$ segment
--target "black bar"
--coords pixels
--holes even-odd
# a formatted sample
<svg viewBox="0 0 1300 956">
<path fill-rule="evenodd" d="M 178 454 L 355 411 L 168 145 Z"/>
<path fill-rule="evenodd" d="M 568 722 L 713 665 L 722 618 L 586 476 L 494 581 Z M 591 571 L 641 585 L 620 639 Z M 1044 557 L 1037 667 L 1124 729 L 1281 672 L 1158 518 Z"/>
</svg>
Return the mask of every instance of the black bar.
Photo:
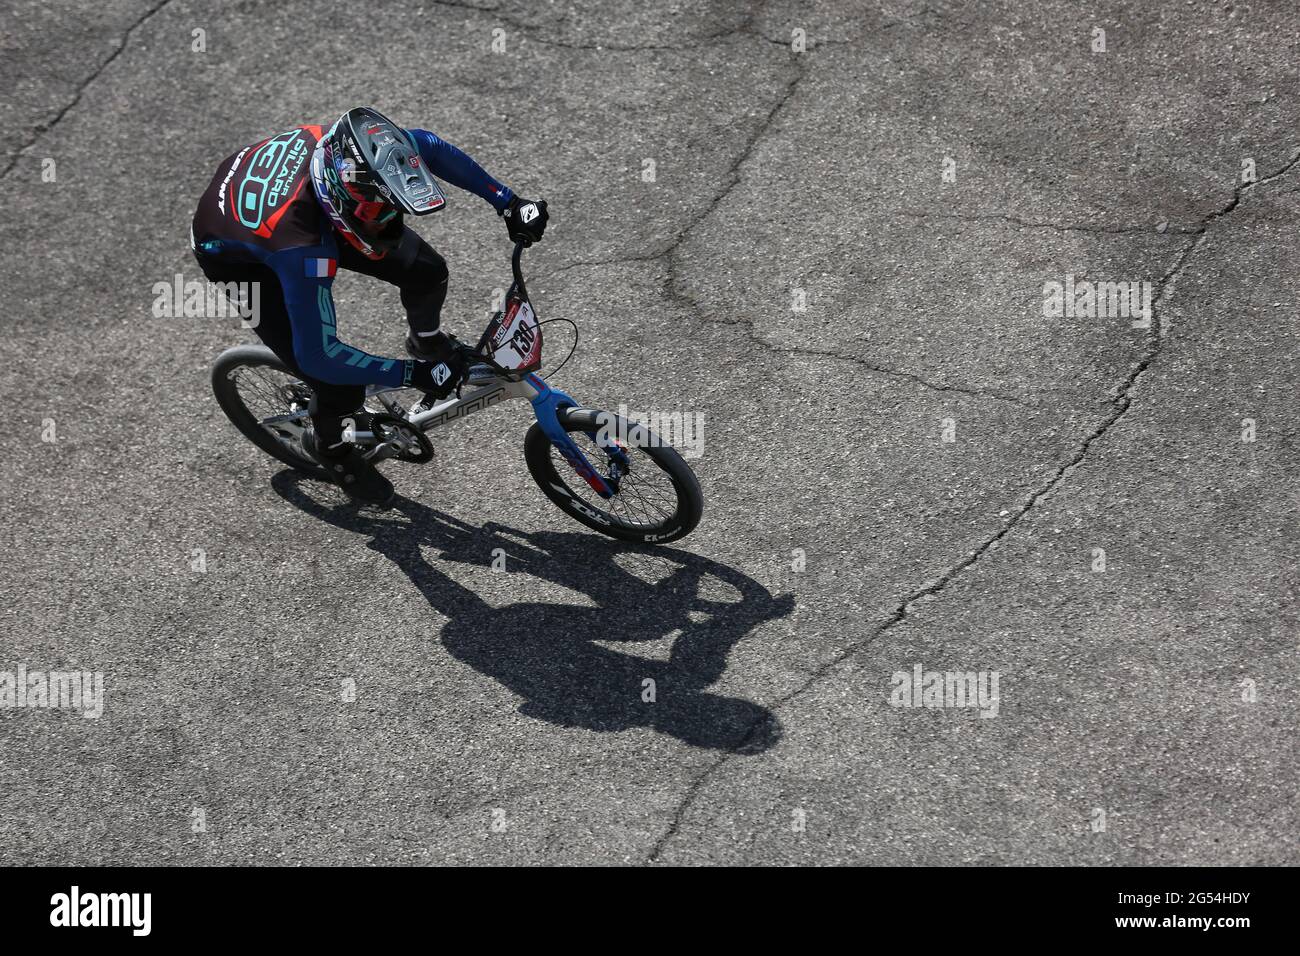
<svg viewBox="0 0 1300 956">
<path fill-rule="evenodd" d="M 7 944 L 35 936 L 93 945 L 116 937 L 121 942 L 235 942 L 256 940 L 331 944 L 372 939 L 376 928 L 417 930 L 438 912 L 436 923 L 470 926 L 508 922 L 518 929 L 554 927 L 556 919 L 574 919 L 589 931 L 596 918 L 615 916 L 626 905 L 639 912 L 646 932 L 663 922 L 734 921 L 740 932 L 760 930 L 766 922 L 815 932 L 850 931 L 859 938 L 882 941 L 901 932 L 925 951 L 941 951 L 961 941 L 990 943 L 1129 942 L 1135 945 L 1212 945 L 1221 951 L 1293 935 L 1293 870 L 1244 868 L 1028 869 L 840 869 L 815 872 L 775 869 L 719 872 L 651 867 L 638 873 L 597 874 L 603 894 L 586 892 L 594 873 L 575 869 L 549 874 L 482 869 L 438 873 L 427 869 L 223 868 L 57 868 L 0 870 L 0 907 Z M 149 894 L 149 935 L 134 935 L 143 926 L 53 926 L 71 907 L 59 908 L 74 886 L 89 918 L 98 916 L 101 900 L 84 902 L 96 894 Z M 128 912 L 115 897 L 108 910 L 143 916 L 143 895 Z M 1221 925 L 1221 920 L 1245 918 L 1249 925 Z"/>
</svg>

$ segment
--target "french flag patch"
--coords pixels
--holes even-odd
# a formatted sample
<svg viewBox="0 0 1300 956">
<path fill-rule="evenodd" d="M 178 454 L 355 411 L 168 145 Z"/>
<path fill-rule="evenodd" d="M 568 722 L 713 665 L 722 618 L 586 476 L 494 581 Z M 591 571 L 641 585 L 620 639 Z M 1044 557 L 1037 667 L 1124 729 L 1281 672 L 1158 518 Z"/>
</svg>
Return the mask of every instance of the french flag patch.
<svg viewBox="0 0 1300 956">
<path fill-rule="evenodd" d="M 337 266 L 337 261 L 330 258 L 306 258 L 305 263 L 306 276 L 313 278 L 327 278 L 332 277 L 336 274 Z"/>
</svg>

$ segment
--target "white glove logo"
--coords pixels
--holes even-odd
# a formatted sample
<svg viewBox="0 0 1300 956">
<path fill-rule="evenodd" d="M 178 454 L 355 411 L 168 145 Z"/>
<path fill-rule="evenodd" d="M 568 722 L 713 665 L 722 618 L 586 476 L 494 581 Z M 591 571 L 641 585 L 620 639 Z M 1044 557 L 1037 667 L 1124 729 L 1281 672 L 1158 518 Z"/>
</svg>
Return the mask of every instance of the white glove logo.
<svg viewBox="0 0 1300 956">
<path fill-rule="evenodd" d="M 444 363 L 440 363 L 431 370 L 431 376 L 436 385 L 442 386 L 450 377 L 450 368 Z"/>
<path fill-rule="evenodd" d="M 530 222 L 538 216 L 538 207 L 533 203 L 529 203 L 519 207 L 519 212 L 521 220 L 525 224 Z"/>
</svg>

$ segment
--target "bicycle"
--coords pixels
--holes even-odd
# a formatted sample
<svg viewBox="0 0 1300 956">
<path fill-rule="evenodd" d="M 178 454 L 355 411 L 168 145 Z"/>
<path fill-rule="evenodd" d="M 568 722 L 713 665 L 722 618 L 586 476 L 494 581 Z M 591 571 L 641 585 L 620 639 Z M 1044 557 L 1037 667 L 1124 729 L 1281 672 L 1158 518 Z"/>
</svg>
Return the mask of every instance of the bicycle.
<svg viewBox="0 0 1300 956">
<path fill-rule="evenodd" d="M 522 242 L 515 245 L 512 260 L 513 281 L 501 310 L 493 315 L 475 347 L 465 382 L 456 394 L 426 407 L 421 401 L 408 410 L 397 400 L 401 388 L 367 387 L 367 410 L 377 403 L 367 429 L 346 433 L 374 463 L 390 459 L 422 465 L 433 459 L 433 449 L 426 433 L 479 411 L 522 397 L 530 401 L 536 418 L 524 436 L 524 455 L 529 471 L 542 492 L 565 513 L 587 527 L 619 540 L 660 543 L 678 540 L 693 531 L 702 516 L 703 500 L 697 477 L 678 452 L 643 425 L 614 414 L 583 407 L 564 392 L 547 384 L 540 376 L 543 325 L 529 299 L 521 269 Z M 219 405 L 241 434 L 269 455 L 307 475 L 329 481 L 331 476 L 302 447 L 312 392 L 267 346 L 244 344 L 224 351 L 213 364 L 212 385 Z M 269 407 L 250 406 L 249 398 Z M 582 481 L 565 481 L 569 473 Z"/>
</svg>

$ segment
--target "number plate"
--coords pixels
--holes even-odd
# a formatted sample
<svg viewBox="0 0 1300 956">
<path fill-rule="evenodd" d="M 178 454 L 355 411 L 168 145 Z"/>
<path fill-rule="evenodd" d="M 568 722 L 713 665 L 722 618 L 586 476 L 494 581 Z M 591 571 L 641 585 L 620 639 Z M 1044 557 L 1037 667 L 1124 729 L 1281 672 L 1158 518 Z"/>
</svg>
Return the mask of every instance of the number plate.
<svg viewBox="0 0 1300 956">
<path fill-rule="evenodd" d="M 518 298 L 508 302 L 506 311 L 489 335 L 489 346 L 493 360 L 502 367 L 512 371 L 532 371 L 540 365 L 542 337 L 538 321 L 529 303 Z"/>
</svg>

